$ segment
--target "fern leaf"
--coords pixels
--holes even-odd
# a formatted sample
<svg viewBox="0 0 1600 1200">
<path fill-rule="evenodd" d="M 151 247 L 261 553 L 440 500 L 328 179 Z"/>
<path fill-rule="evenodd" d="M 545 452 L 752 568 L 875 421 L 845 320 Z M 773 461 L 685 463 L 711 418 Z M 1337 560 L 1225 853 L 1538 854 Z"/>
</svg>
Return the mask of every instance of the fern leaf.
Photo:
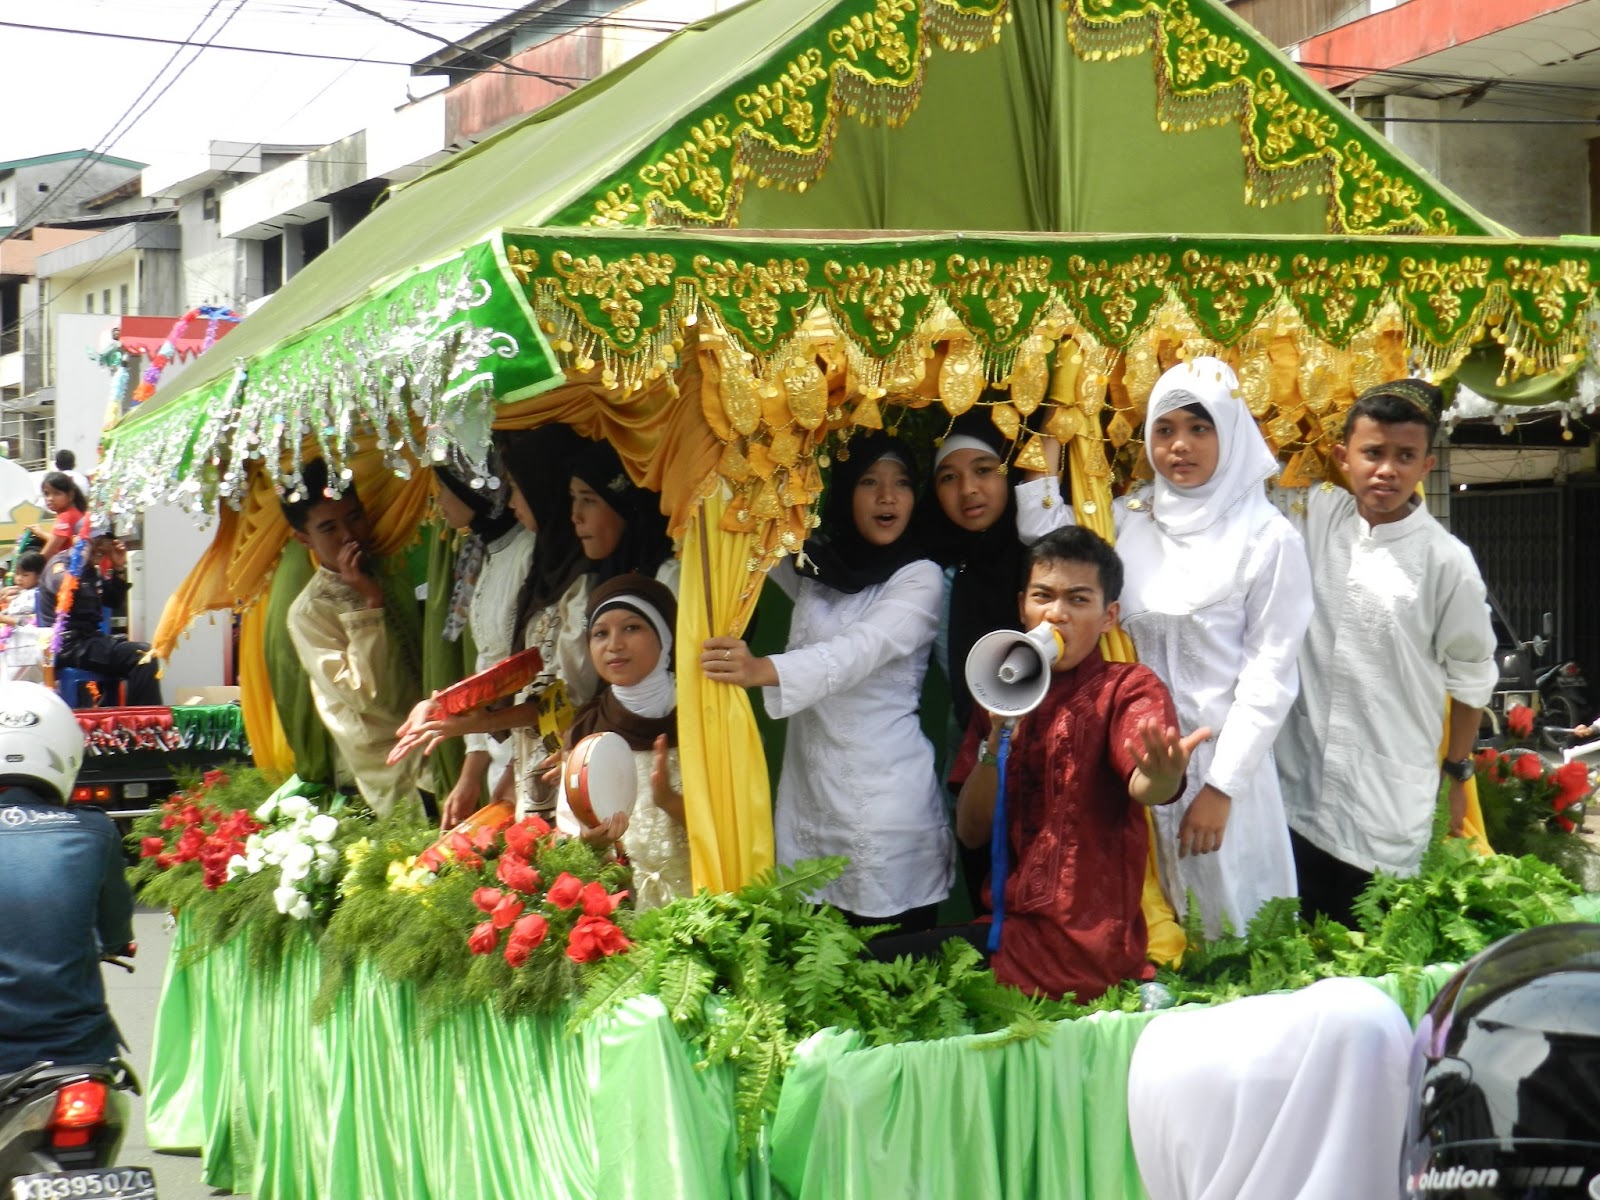
<svg viewBox="0 0 1600 1200">
<path fill-rule="evenodd" d="M 695 1025 L 703 1018 L 703 1006 L 715 980 L 715 973 L 696 958 L 683 955 L 672 955 L 661 965 L 657 991 L 675 1026 Z"/>
<path fill-rule="evenodd" d="M 637 945 L 629 953 L 606 958 L 590 972 L 583 995 L 569 1021 L 568 1032 L 574 1032 L 594 1017 L 649 989 L 653 983 L 660 951 L 654 944 Z"/>
</svg>

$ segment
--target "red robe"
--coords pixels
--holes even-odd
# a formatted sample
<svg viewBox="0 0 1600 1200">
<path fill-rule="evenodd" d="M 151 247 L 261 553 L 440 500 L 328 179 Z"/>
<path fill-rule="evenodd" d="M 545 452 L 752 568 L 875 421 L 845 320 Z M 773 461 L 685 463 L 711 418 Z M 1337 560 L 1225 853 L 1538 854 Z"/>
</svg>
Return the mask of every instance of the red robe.
<svg viewBox="0 0 1600 1200">
<path fill-rule="evenodd" d="M 1141 906 L 1149 833 L 1144 807 L 1128 797 L 1128 781 L 1136 765 L 1125 747 L 1144 717 L 1177 727 L 1176 711 L 1166 688 L 1150 669 L 1139 664 L 1107 663 L 1096 654 L 1071 670 L 1056 675 L 1042 704 L 1020 722 L 1010 748 L 1007 793 L 1010 857 L 1001 947 L 991 962 L 998 978 L 1024 991 L 1058 997 L 1071 991 L 1081 1003 L 1092 1000 L 1123 979 L 1153 977 L 1146 958 L 1147 932 Z M 950 778 L 959 787 L 974 767 L 979 746 L 990 730 L 989 715 L 976 710 Z"/>
</svg>

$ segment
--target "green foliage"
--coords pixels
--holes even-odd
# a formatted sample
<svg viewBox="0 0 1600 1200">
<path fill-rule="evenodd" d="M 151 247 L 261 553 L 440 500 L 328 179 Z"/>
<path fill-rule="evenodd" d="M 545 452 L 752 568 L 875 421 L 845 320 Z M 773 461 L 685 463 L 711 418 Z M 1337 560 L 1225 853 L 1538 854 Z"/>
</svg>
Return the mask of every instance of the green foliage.
<svg viewBox="0 0 1600 1200">
<path fill-rule="evenodd" d="M 766 1115 L 775 1109 L 783 1074 L 797 1043 L 826 1027 L 854 1029 L 873 1045 L 1004 1029 L 1016 1037 L 1046 1035 L 1051 1020 L 1082 1010 L 1032 998 L 997 983 L 976 949 L 964 941 L 949 941 L 938 958 L 884 962 L 862 957 L 873 930 L 851 927 L 836 910 L 806 903 L 806 897 L 839 875 L 846 861 L 835 857 L 772 869 L 733 895 L 702 893 L 640 915 L 633 925 L 634 951 L 592 966 L 584 980 L 585 991 L 570 1021 L 573 1029 L 642 993 L 659 995 L 678 1031 L 700 1050 L 703 1067 L 726 1063 L 733 1068 L 741 1154 L 754 1144 Z"/>
</svg>

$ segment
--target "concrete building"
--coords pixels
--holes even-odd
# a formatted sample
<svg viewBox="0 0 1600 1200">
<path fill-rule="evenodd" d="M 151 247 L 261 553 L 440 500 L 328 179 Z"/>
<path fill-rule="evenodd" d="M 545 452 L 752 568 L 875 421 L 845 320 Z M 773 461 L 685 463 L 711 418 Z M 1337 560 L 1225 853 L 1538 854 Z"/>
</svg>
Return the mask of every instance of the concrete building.
<svg viewBox="0 0 1600 1200">
<path fill-rule="evenodd" d="M 76 150 L 0 163 L 0 235 L 9 234 L 12 229 L 46 223 L 58 223 L 78 214 L 85 202 L 104 193 L 140 170 L 144 164 L 81 150 Z"/>
</svg>

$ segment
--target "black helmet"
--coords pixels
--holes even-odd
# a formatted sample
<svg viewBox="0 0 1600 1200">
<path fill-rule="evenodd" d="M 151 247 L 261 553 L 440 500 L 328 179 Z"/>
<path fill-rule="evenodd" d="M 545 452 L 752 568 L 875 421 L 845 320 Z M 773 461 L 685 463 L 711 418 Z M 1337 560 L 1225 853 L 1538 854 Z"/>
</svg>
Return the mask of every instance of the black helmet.
<svg viewBox="0 0 1600 1200">
<path fill-rule="evenodd" d="M 1444 1200 L 1600 1200 L 1600 925 L 1575 923 L 1540 927 L 1507 937 L 1470 960 L 1445 985 L 1418 1026 L 1411 1065 L 1411 1106 L 1401 1165 L 1401 1195 Z"/>
</svg>

